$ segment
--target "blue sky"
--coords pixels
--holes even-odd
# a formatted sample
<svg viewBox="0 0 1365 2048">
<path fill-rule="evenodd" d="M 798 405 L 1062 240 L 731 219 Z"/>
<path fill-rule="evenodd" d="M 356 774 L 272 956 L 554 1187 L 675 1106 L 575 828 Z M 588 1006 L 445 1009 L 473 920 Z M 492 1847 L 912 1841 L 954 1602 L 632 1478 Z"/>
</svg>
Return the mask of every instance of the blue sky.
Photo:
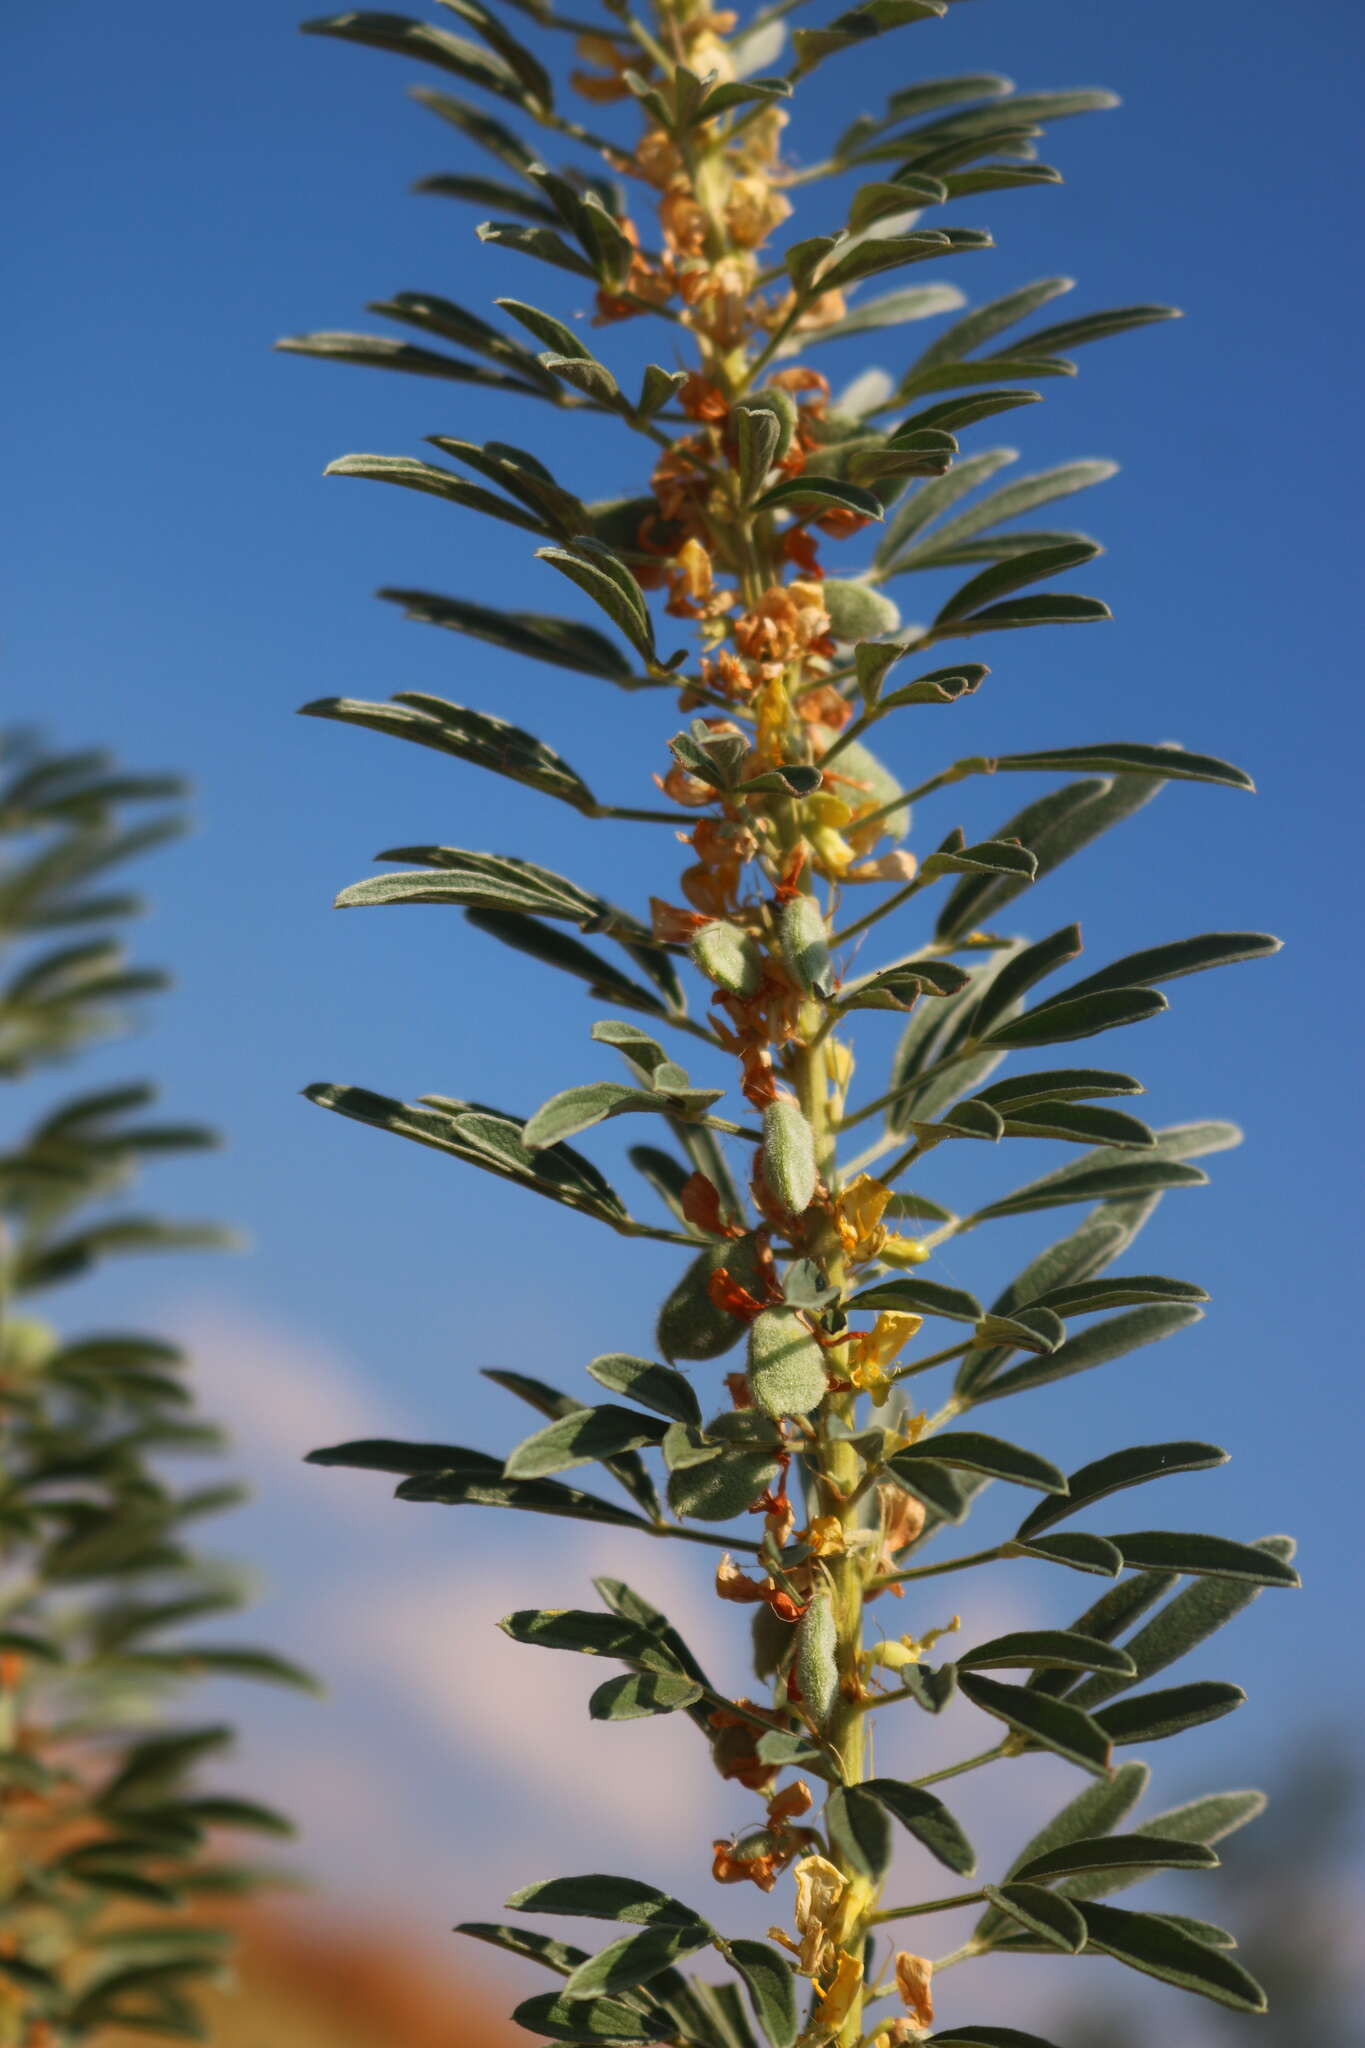
<svg viewBox="0 0 1365 2048">
<path fill-rule="evenodd" d="M 405 193 L 419 174 L 468 166 L 459 141 L 404 98 L 418 68 L 294 35 L 292 6 L 261 0 L 210 11 L 55 0 L 3 29 L 11 186 L 23 194 L 11 235 L 4 633 L 7 714 L 38 720 L 62 743 L 108 739 L 131 764 L 184 768 L 197 783 L 197 836 L 157 862 L 142 947 L 180 982 L 142 1041 L 99 1056 L 102 1072 L 156 1072 L 175 1107 L 222 1123 L 230 1150 L 162 1173 L 162 1199 L 240 1222 L 254 1242 L 243 1259 L 113 1275 L 86 1291 L 86 1316 L 147 1315 L 214 1333 L 207 1395 L 252 1427 L 276 1382 L 307 1360 L 301 1432 L 338 1386 L 377 1424 L 502 1446 L 526 1425 L 476 1369 L 502 1363 L 571 1383 L 598 1350 L 643 1350 L 675 1255 L 639 1251 L 440 1158 L 320 1115 L 297 1094 L 313 1078 L 476 1095 L 520 1110 L 605 1069 L 586 1039 L 593 1008 L 440 911 L 336 917 L 329 901 L 385 844 L 433 840 L 523 852 L 635 900 L 670 874 L 667 834 L 594 824 L 428 753 L 292 715 L 308 697 L 425 688 L 511 716 L 547 737 L 619 801 L 640 803 L 674 721 L 666 704 L 407 625 L 369 592 L 395 582 L 554 611 L 565 597 L 517 534 L 425 500 L 320 479 L 325 462 L 346 451 L 415 452 L 427 432 L 530 437 L 513 401 L 273 356 L 276 334 L 366 324 L 364 300 L 422 287 L 478 305 L 506 291 L 573 313 L 573 293 L 474 241 L 469 209 Z M 1178 788 L 1016 909 L 1034 935 L 1079 916 L 1091 961 L 1198 929 L 1267 928 L 1288 942 L 1280 959 L 1175 985 L 1171 1014 L 1103 1048 L 1146 1078 L 1153 1122 L 1225 1114 L 1246 1125 L 1248 1145 L 1212 1161 L 1213 1188 L 1168 1199 L 1139 1263 L 1206 1283 L 1214 1311 L 1177 1342 L 1035 1399 L 1024 1439 L 1071 1463 L 1125 1441 L 1211 1436 L 1234 1463 L 1164 1501 L 1169 1515 L 1245 1537 L 1288 1526 L 1303 1538 L 1306 1593 L 1267 1599 L 1216 1654 L 1216 1674 L 1248 1681 L 1253 1702 L 1167 1777 L 1182 1791 L 1198 1751 L 1242 1777 L 1284 1739 L 1284 1701 L 1359 1699 L 1360 1653 L 1339 1627 L 1356 1575 L 1339 1505 L 1355 1487 L 1359 1319 L 1346 1278 L 1359 1264 L 1358 1146 L 1349 1081 L 1359 979 L 1349 943 L 1358 863 L 1354 609 L 1358 266 L 1351 252 L 1360 19 L 1340 0 L 1301 10 L 1223 0 L 1122 9 L 1034 0 L 967 8 L 837 68 L 797 140 L 806 155 L 894 78 L 999 68 L 1026 87 L 1105 82 L 1124 94 L 1121 111 L 1058 126 L 1044 151 L 1067 177 L 1060 191 L 990 195 L 955 217 L 993 228 L 999 248 L 944 272 L 976 299 L 1058 271 L 1080 280 L 1066 310 L 1151 298 L 1181 305 L 1186 320 L 1083 352 L 1081 376 L 969 444 L 1018 446 L 1022 471 L 1083 454 L 1117 458 L 1121 475 L 1068 510 L 1110 550 L 1084 582 L 1113 603 L 1113 625 L 1001 638 L 988 684 L 969 705 L 906 720 L 884 749 L 908 783 L 958 754 L 1100 739 L 1177 740 L 1246 765 L 1262 794 Z M 523 1534 L 354 1500 L 383 1482 L 289 1471 L 286 1432 L 248 1443 L 265 1495 L 237 1531 L 274 1586 L 264 1626 L 310 1628 L 341 1553 L 358 1569 L 442 1572 Z M 636 479 L 637 446 L 551 420 L 549 453 L 586 496 Z M 338 1757 L 401 1724 L 400 1709 L 336 1654 Z M 974 1238 L 935 1272 L 968 1285 L 998 1285 L 1043 1235 L 1022 1222 Z M 984 834 L 1032 791 L 1022 780 L 941 797 L 918 831 Z M 1015 1151 L 952 1168 L 994 1194 L 1032 1175 Z M 830 364 L 838 377 L 873 359 L 894 370 L 916 335 L 905 329 Z M 310 1708 L 270 1722 L 303 1755 Z M 251 1399 L 230 1384 L 234 1353 L 254 1359 Z M 612 331 L 603 350 L 637 361 L 641 337 Z"/>
</svg>

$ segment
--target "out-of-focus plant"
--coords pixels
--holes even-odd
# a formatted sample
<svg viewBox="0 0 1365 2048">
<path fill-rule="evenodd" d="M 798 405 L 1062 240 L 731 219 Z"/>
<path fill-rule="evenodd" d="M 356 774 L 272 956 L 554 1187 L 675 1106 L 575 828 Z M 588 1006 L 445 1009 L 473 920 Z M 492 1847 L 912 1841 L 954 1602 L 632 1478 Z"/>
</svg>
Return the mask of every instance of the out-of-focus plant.
<svg viewBox="0 0 1365 2048">
<path fill-rule="evenodd" d="M 596 1955 L 515 1924 L 468 1928 L 564 1980 L 517 2010 L 531 2032 L 567 2042 L 667 2040 L 700 2048 L 883 2041 L 1026 2048 L 1036 2034 L 934 2015 L 944 1972 L 993 1951 L 1017 1956 L 1023 2016 L 1031 1952 L 1097 1953 L 1246 2013 L 1265 2001 L 1213 1923 L 1114 1906 L 1111 1896 L 1158 1869 L 1212 1868 L 1215 1841 L 1256 1813 L 1258 1794 L 1222 1792 L 1130 1824 L 1149 1772 L 1130 1752 L 1232 1711 L 1244 1696 L 1232 1683 L 1144 1685 L 1269 1586 L 1294 1585 L 1290 1542 L 1143 1528 L 1075 1526 L 1115 1493 L 1224 1462 L 1217 1445 L 1180 1440 L 1102 1448 L 1076 1472 L 989 1429 L 1002 1404 L 1173 1334 L 1202 1316 L 1206 1293 L 1191 1279 L 1113 1271 L 1165 1192 L 1205 1182 L 1197 1160 L 1237 1141 L 1223 1122 L 1153 1130 L 1124 1106 L 1143 1090 L 1126 1072 L 1074 1064 L 1077 1044 L 1166 1010 L 1162 986 L 1193 971 L 1273 953 L 1268 936 L 1226 931 L 1154 943 L 1044 992 L 1082 950 L 1076 925 L 1030 941 L 1000 924 L 1029 886 L 1179 779 L 1246 791 L 1247 775 L 1215 758 L 1141 740 L 1089 740 L 899 772 L 909 733 L 940 728 L 989 673 L 964 647 L 1034 626 L 1099 624 L 1106 605 L 1050 586 L 1100 552 L 1087 536 L 1016 523 L 1111 473 L 1091 460 L 1000 483 L 1011 450 L 960 451 L 959 438 L 1073 373 L 1076 347 L 1170 317 L 1147 304 L 1028 324 L 1069 282 L 1044 279 L 951 320 L 894 375 L 870 370 L 836 401 L 813 359 L 826 343 L 958 309 L 962 294 L 941 278 L 868 296 L 869 281 L 970 256 L 990 235 L 938 221 L 998 190 L 1057 182 L 1034 148 L 1047 122 L 1112 104 L 1104 91 L 1021 92 L 995 74 L 902 81 L 897 36 L 887 104 L 850 122 L 819 162 L 784 153 L 793 95 L 829 115 L 836 55 L 947 11 L 949 0 L 876 0 L 785 38 L 786 0 L 742 24 L 696 0 L 659 0 L 647 19 L 619 0 L 587 19 L 524 0 L 525 29 L 481 0 L 446 0 L 441 24 L 361 11 L 307 24 L 311 31 L 423 61 L 497 106 L 423 87 L 417 97 L 492 160 L 492 175 L 439 175 L 425 188 L 496 211 L 481 240 L 549 267 L 557 309 L 501 298 L 502 325 L 437 293 L 402 292 L 373 308 L 419 338 L 314 333 L 282 344 L 295 353 L 410 372 L 516 405 L 524 444 L 433 434 L 443 464 L 404 455 L 347 455 L 331 472 L 401 485 L 534 536 L 538 560 L 602 614 L 602 624 L 412 589 L 385 591 L 409 616 L 629 691 L 678 692 L 686 723 L 659 747 L 653 798 L 611 803 L 553 747 L 499 716 L 421 691 L 305 707 L 478 765 L 618 831 L 672 827 L 687 849 L 675 899 L 631 909 L 515 853 L 407 845 L 339 903 L 459 906 L 478 930 L 587 985 L 600 1014 L 589 1035 L 625 1076 L 581 1079 L 527 1116 L 441 1093 L 410 1103 L 331 1083 L 309 1091 L 321 1106 L 448 1153 L 630 1238 L 678 1244 L 689 1263 L 658 1317 L 657 1355 L 594 1358 L 591 1401 L 518 1371 L 491 1374 L 545 1419 L 511 1454 L 370 1440 L 316 1453 L 318 1461 L 400 1473 L 404 1499 L 520 1508 L 724 1550 L 715 1592 L 753 1616 L 758 1697 L 729 1698 L 647 1597 L 615 1576 L 597 1581 L 601 1611 L 518 1611 L 503 1623 L 513 1639 L 619 1663 L 589 1704 L 600 1720 L 675 1713 L 759 1811 L 714 1849 L 720 1883 L 795 1881 L 768 1943 L 728 1937 L 723 1921 L 626 1876 L 566 1876 L 519 1891 L 512 1908 L 622 1923 Z M 1037 1838 L 987 1881 L 937 1782 L 1042 1751 L 1067 1759 L 1088 1782 Z M 970 1573 L 1026 1558 L 1111 1582 L 1071 1625 L 977 1639 Z M 1084 1218 L 984 1303 L 933 1272 L 934 1253 L 996 1220 L 1078 1206 Z M 537 405 L 641 438 L 649 461 L 611 502 L 587 502 L 534 448 Z M 1063 777 L 974 844 L 947 817 L 910 853 L 910 812 L 971 777 Z M 965 1726 L 962 1762 L 904 1781 L 874 1767 L 871 1734 L 889 1715 L 952 1712 Z M 631 1158 L 663 1214 L 640 1216 L 570 1140 L 613 1117 L 646 1120 Z M 937 1557 L 985 1485 L 1029 1490 L 1036 1502 L 1002 1543 Z M 947 1896 L 882 1897 L 897 1828 L 951 1874 Z M 857 1087 L 851 1027 L 869 1011 L 907 1018 L 887 1076 Z M 1076 1159 L 1003 1191 L 989 1162 L 1034 1138 L 1082 1147 Z M 956 1214 L 935 1179 L 942 1146 L 976 1146 L 986 1182 L 980 1204 Z M 907 625 L 887 588 L 924 571 L 966 571 L 921 624 Z M 964 1902 L 983 1909 L 966 1944 L 934 1960 L 919 1929 Z M 581 121 L 530 37 L 576 36 Z M 665 360 L 624 367 L 621 328 L 659 320 Z M 890 1600 L 957 1573 L 964 1626 L 938 1596 L 897 1611 Z M 593 1465 L 625 1487 L 628 1509 L 559 1475 Z M 680 1967 L 711 1950 L 737 1973 L 717 1988 Z M 465 1285 L 477 1268 L 476 1230 L 452 1243 Z M 913 1921 L 915 1949 L 884 1942 Z"/>
<path fill-rule="evenodd" d="M 166 1711 L 185 1681 L 219 1672 L 307 1684 L 296 1667 L 266 1652 L 199 1639 L 187 1629 L 242 1604 L 238 1577 L 195 1551 L 197 1523 L 242 1498 L 235 1484 L 183 1485 L 167 1461 L 220 1448 L 219 1432 L 199 1418 L 179 1347 L 140 1331 L 71 1335 L 30 1310 L 30 1299 L 84 1275 L 108 1257 L 221 1244 L 220 1229 L 131 1212 L 118 1200 L 146 1159 L 196 1150 L 214 1141 L 206 1129 L 148 1118 L 156 1091 L 139 1083 L 71 1096 L 43 1109 L 23 1132 L 10 1117 L 0 1165 L 0 1559 L 0 2040 L 9 2048 L 66 2048 L 118 2029 L 202 2039 L 194 1981 L 220 1973 L 229 1937 L 187 1910 L 201 1898 L 251 1887 L 256 1873 L 222 1858 L 211 1845 L 220 1828 L 289 1833 L 288 1824 L 261 1804 L 204 1787 L 200 1767 L 231 1741 L 226 1725 L 179 1726 Z M 129 965 L 116 929 L 141 908 L 137 896 L 107 886 L 114 869 L 181 831 L 177 781 L 124 774 L 101 753 L 56 755 L 14 736 L 0 750 L 0 1074 L 17 1082 L 122 1030 L 137 1000 L 165 985 L 162 974 Z"/>
</svg>

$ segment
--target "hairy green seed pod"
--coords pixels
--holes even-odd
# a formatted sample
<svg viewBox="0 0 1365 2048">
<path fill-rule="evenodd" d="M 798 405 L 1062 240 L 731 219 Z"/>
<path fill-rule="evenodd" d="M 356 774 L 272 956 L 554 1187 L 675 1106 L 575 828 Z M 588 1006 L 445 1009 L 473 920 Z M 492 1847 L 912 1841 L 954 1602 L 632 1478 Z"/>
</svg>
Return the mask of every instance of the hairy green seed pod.
<svg viewBox="0 0 1365 2048">
<path fill-rule="evenodd" d="M 712 1275 L 723 1265 L 738 1284 L 752 1291 L 760 1285 L 756 1238 L 752 1235 L 710 1245 L 691 1262 L 661 1308 L 657 1324 L 657 1340 L 666 1360 L 710 1360 L 721 1356 L 739 1342 L 745 1328 L 744 1322 L 713 1302 L 707 1290 Z"/>
<path fill-rule="evenodd" d="M 832 971 L 824 917 L 814 896 L 802 894 L 789 901 L 782 909 L 779 926 L 781 950 L 784 962 L 793 979 L 806 991 L 824 997 L 832 993 Z"/>
<path fill-rule="evenodd" d="M 862 583 L 826 578 L 821 585 L 821 601 L 831 620 L 831 629 L 835 639 L 846 644 L 879 637 L 897 629 L 901 622 L 900 610 L 890 598 Z"/>
<path fill-rule="evenodd" d="M 796 1101 L 782 1099 L 770 1105 L 764 1112 L 762 1167 L 764 1181 L 782 1207 L 791 1215 L 801 1215 L 809 1206 L 814 1196 L 818 1179 L 813 1131 Z"/>
<path fill-rule="evenodd" d="M 815 1598 L 798 1626 L 795 1666 L 796 1679 L 807 1711 L 821 1729 L 827 1724 L 839 1695 L 839 1681 L 836 1657 L 836 1630 L 829 1594 L 821 1593 Z"/>
<path fill-rule="evenodd" d="M 762 970 L 761 956 L 752 939 L 735 925 L 722 921 L 714 921 L 701 928 L 691 942 L 690 952 L 693 962 L 704 975 L 728 993 L 743 997 L 751 996 L 759 986 Z"/>
<path fill-rule="evenodd" d="M 773 1417 L 808 1414 L 823 1401 L 828 1385 L 823 1353 L 817 1341 L 791 1311 L 784 1310 L 766 1310 L 749 1327 L 748 1382 L 757 1406 Z"/>
</svg>

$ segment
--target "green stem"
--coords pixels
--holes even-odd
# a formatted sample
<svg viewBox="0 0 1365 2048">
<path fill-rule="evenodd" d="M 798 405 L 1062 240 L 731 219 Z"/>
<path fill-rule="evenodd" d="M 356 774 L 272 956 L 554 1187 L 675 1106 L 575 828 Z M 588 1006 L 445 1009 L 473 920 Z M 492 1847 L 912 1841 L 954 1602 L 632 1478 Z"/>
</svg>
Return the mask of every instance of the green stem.
<svg viewBox="0 0 1365 2048">
<path fill-rule="evenodd" d="M 869 1916 L 868 1925 L 882 1925 L 898 1919 L 922 1916 L 969 1906 L 985 1902 L 985 1893 L 980 1890 L 965 1893 L 905 1906 L 877 1911 Z"/>
<path fill-rule="evenodd" d="M 950 1573 L 999 1560 L 1007 1554 L 1004 1545 L 997 1545 L 980 1551 L 935 1564 L 907 1568 L 872 1580 L 868 1591 L 880 1591 L 891 1586 Z"/>
<path fill-rule="evenodd" d="M 918 1788 L 922 1788 L 957 1777 L 1011 1754 L 1005 1742 L 954 1765 L 948 1766 L 910 1782 Z"/>
</svg>

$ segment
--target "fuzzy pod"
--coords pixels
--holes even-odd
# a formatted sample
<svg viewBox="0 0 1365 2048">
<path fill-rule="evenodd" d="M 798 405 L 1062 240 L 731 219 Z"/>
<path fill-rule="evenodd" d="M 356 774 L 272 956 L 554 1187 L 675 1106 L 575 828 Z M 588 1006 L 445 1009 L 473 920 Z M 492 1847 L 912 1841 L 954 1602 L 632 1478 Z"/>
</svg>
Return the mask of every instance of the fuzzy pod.
<svg viewBox="0 0 1365 2048">
<path fill-rule="evenodd" d="M 789 1310 L 767 1310 L 749 1326 L 748 1380 L 756 1405 L 770 1416 L 805 1415 L 817 1408 L 829 1389 L 823 1352 L 804 1324 Z"/>
<path fill-rule="evenodd" d="M 798 408 L 791 394 L 781 387 L 771 386 L 743 396 L 737 400 L 732 410 L 763 410 L 773 414 L 778 423 L 778 436 L 773 461 L 781 461 L 789 452 L 798 422 Z"/>
<path fill-rule="evenodd" d="M 896 630 L 901 625 L 901 614 L 896 604 L 880 592 L 859 582 L 827 578 L 821 584 L 821 601 L 831 620 L 831 630 L 836 640 L 846 644 L 877 638 Z"/>
<path fill-rule="evenodd" d="M 675 1513 L 685 1518 L 707 1521 L 729 1521 L 743 1514 L 777 1477 L 779 1467 L 776 1460 L 764 1452 L 723 1451 L 714 1457 L 678 1467 L 670 1474 L 667 1490 L 669 1502 Z"/>
<path fill-rule="evenodd" d="M 780 915 L 779 932 L 783 960 L 794 981 L 807 992 L 826 997 L 832 993 L 832 971 L 825 919 L 815 898 L 801 893 L 785 904 Z"/>
<path fill-rule="evenodd" d="M 825 1592 L 815 1598 L 798 1626 L 795 1665 L 795 1676 L 805 1707 L 817 1726 L 823 1728 L 828 1722 L 839 1696 L 839 1677 L 836 1658 L 836 1630 L 830 1598 Z"/>
<path fill-rule="evenodd" d="M 709 1360 L 720 1357 L 738 1343 L 746 1327 L 742 1320 L 712 1302 L 707 1285 L 718 1268 L 724 1266 L 738 1284 L 752 1291 L 760 1287 L 757 1239 L 751 1234 L 742 1238 L 711 1244 L 691 1262 L 661 1308 L 657 1323 L 657 1341 L 666 1360 Z"/>
<path fill-rule="evenodd" d="M 762 974 L 762 960 L 758 949 L 749 935 L 733 924 L 718 919 L 702 927 L 693 938 L 689 950 L 693 962 L 706 977 L 728 993 L 742 997 L 751 996 L 758 988 Z"/>
<path fill-rule="evenodd" d="M 798 1103 L 784 1098 L 773 1103 L 764 1111 L 762 1157 L 763 1178 L 769 1190 L 788 1214 L 798 1216 L 806 1211 L 814 1197 L 818 1180 L 814 1133 Z"/>
</svg>

